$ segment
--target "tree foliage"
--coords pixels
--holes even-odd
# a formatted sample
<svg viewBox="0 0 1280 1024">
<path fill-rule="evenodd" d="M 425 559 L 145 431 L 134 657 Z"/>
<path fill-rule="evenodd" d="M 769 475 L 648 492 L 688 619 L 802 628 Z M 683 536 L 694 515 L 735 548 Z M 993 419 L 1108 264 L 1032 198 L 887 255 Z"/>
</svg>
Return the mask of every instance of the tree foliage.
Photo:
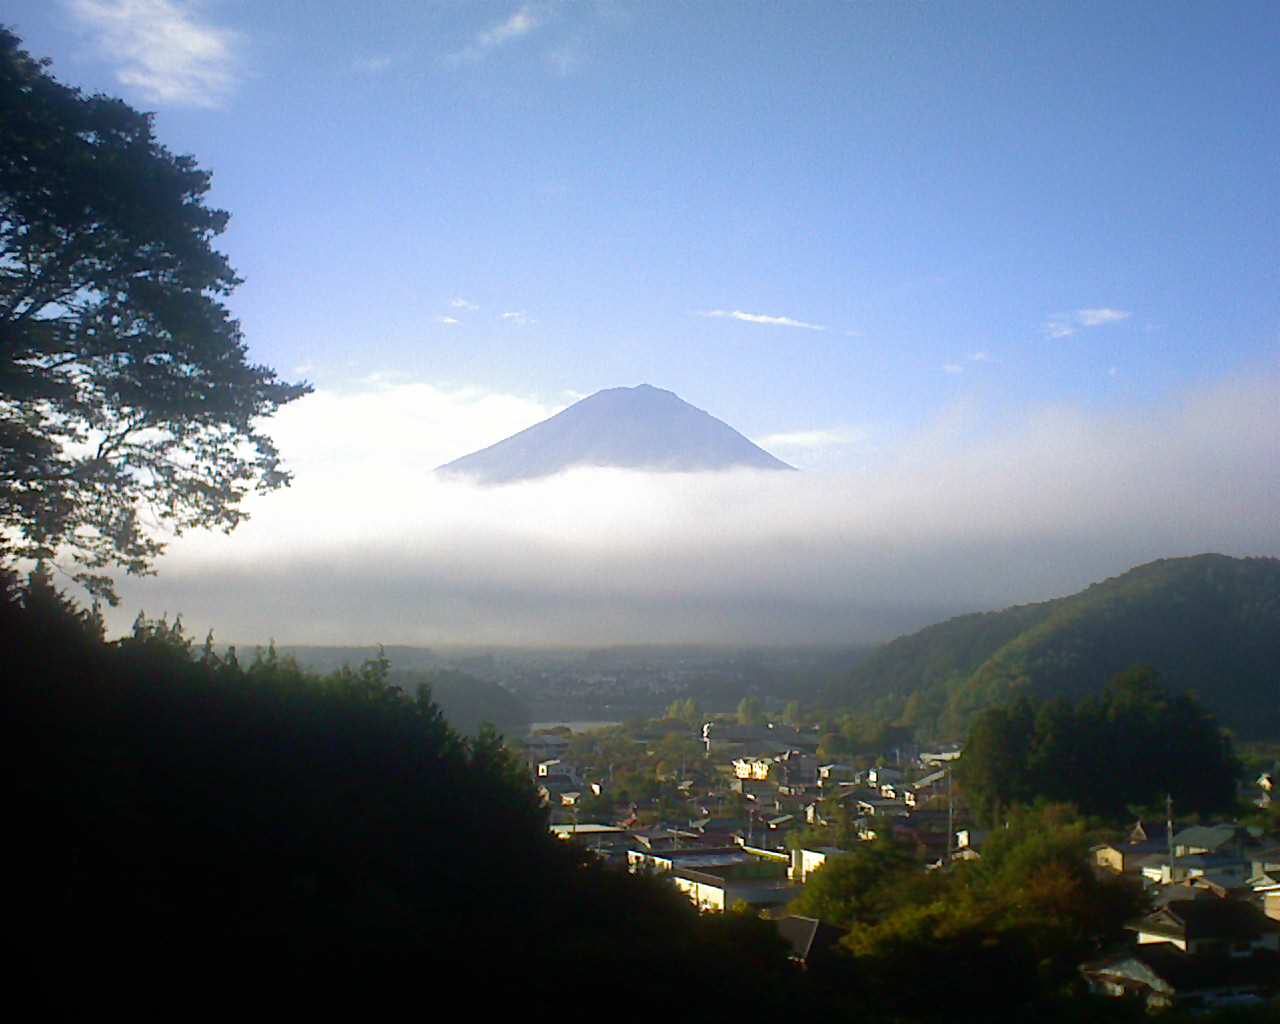
<svg viewBox="0 0 1280 1024">
<path fill-rule="evenodd" d="M 486 724 L 509 735 L 524 735 L 531 721 L 528 706 L 517 696 L 497 683 L 463 672 L 449 669 L 415 670 L 392 669 L 388 681 L 410 693 L 417 693 L 440 709 L 452 728 L 462 734 L 476 736 Z"/>
<path fill-rule="evenodd" d="M 1207 814 L 1234 806 L 1237 765 L 1230 740 L 1193 697 L 1165 692 L 1151 667 L 1138 666 L 1115 677 L 1100 698 L 1088 698 L 1074 706 L 1062 699 L 1039 704 L 1023 696 L 1006 708 L 991 708 L 977 718 L 955 775 L 981 816 L 996 823 L 1009 805 L 1043 799 L 1075 803 L 1083 812 L 1115 818 L 1125 816 L 1130 808 L 1159 804 L 1168 793 L 1181 811 Z"/>
<path fill-rule="evenodd" d="M 673 701 L 668 707 L 665 713 L 665 719 L 679 721 L 691 727 L 700 727 L 703 723 L 703 714 L 697 699 L 690 697 L 685 699 Z"/>
<path fill-rule="evenodd" d="M 248 363 L 239 325 L 223 304 L 240 279 L 211 242 L 227 226 L 228 214 L 204 205 L 211 178 L 190 156 L 175 156 L 155 140 L 151 117 L 105 95 L 88 96 L 55 80 L 44 63 L 22 51 L 18 37 L 0 27 L 0 557 L 72 558 L 81 581 L 100 594 L 112 593 L 104 570 L 116 564 L 131 572 L 145 572 L 163 544 L 143 523 L 144 515 L 176 532 L 197 526 L 231 529 L 245 516 L 238 503 L 252 490 L 268 491 L 288 483 L 276 449 L 257 421 L 308 390 L 306 386 L 281 382 L 270 369 Z"/>
<path fill-rule="evenodd" d="M 738 706 L 736 714 L 738 724 L 745 726 L 757 726 L 765 724 L 765 716 L 759 697 L 748 696 L 741 699 Z"/>
<path fill-rule="evenodd" d="M 795 977 L 772 925 L 749 917 L 705 918 L 667 883 L 607 868 L 573 846 L 551 838 L 528 773 L 490 729 L 470 739 L 457 735 L 422 689 L 415 698 L 394 685 L 387 657 L 313 676 L 269 645 L 249 659 L 192 644 L 180 620 L 140 618 L 130 638 L 105 644 L 91 616 L 82 614 L 41 575 L 25 586 L 0 571 L 0 721 L 11 770 L 5 775 L 4 803 L 21 836 L 8 849 L 17 886 L 7 909 L 20 945 L 9 962 L 33 987 L 52 992 L 74 959 L 78 990 L 95 1000 L 133 976 L 139 994 L 177 1005 L 197 989 L 239 1001 L 275 994 L 299 1009 L 341 995 L 403 1000 L 423 993 L 483 991 L 486 1009 L 508 1011 L 563 1004 L 567 969 L 575 997 L 597 1005 L 624 995 L 635 1016 L 653 1017 L 705 984 L 737 1015 L 764 1006 L 775 1014 L 795 999 Z"/>
<path fill-rule="evenodd" d="M 792 913 L 813 917 L 846 928 L 859 924 L 872 924 L 882 919 L 894 906 L 895 886 L 918 874 L 918 866 L 909 853 L 888 839 L 881 838 L 856 844 L 845 854 L 829 857 L 823 865 L 809 877 L 802 893 L 791 906 Z"/>
<path fill-rule="evenodd" d="M 1105 1019 L 1106 1006 L 1100 1012 L 1079 998 L 1076 965 L 1118 934 L 1139 906 L 1134 893 L 1123 885 L 1096 878 L 1085 861 L 1090 835 L 1071 807 L 1042 805 L 1010 815 L 1009 827 L 990 840 L 980 861 L 955 864 L 950 870 L 922 872 L 890 844 L 878 840 L 828 862 L 812 876 L 794 908 L 849 927 L 842 946 L 851 958 L 847 976 L 856 999 L 894 1021 L 977 1019 L 986 1020 Z"/>
<path fill-rule="evenodd" d="M 1208 554 L 1150 562 L 1066 598 L 948 620 L 887 644 L 856 666 L 841 684 L 831 687 L 825 697 L 832 706 L 852 706 L 912 725 L 918 733 L 956 738 L 965 734 L 983 711 L 1027 693 L 1043 698 L 1060 695 L 1076 701 L 1099 693 L 1111 678 L 1137 662 L 1154 666 L 1170 691 L 1197 693 L 1209 709 L 1240 737 L 1263 739 L 1280 736 L 1280 702 L 1275 701 L 1275 665 L 1280 658 L 1280 558 L 1237 558 Z"/>
</svg>

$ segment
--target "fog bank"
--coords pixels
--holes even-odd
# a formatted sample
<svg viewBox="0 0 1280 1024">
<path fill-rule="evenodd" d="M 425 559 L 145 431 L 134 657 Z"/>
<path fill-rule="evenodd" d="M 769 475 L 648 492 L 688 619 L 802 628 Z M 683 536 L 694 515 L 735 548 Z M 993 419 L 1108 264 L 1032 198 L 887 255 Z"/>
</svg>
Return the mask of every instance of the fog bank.
<svg viewBox="0 0 1280 1024">
<path fill-rule="evenodd" d="M 372 383 L 355 393 L 319 393 L 291 407 L 272 428 L 296 477 L 292 489 L 252 502 L 252 519 L 231 535 L 192 534 L 175 540 L 152 578 L 124 580 L 111 627 L 122 630 L 136 611 L 181 613 L 192 630 L 236 642 L 604 644 L 618 642 L 792 643 L 879 640 L 950 614 L 1060 596 L 1150 559 L 1215 551 L 1235 555 L 1280 555 L 1280 381 L 1272 379 L 1227 382 L 1157 407 L 1102 413 L 1067 407 L 1043 408 L 1002 430 L 978 435 L 965 417 L 945 416 L 913 438 L 880 438 L 862 465 L 836 472 L 664 474 L 581 468 L 550 479 L 496 488 L 436 479 L 431 467 L 522 428 L 555 410 L 518 399 L 442 390 L 416 384 Z"/>
</svg>

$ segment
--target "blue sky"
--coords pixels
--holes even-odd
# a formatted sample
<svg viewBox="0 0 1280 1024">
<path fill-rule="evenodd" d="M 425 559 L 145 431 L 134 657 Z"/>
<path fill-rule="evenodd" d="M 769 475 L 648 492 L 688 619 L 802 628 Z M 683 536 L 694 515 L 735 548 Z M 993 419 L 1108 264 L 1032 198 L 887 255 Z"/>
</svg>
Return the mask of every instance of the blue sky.
<svg viewBox="0 0 1280 1024">
<path fill-rule="evenodd" d="M 1273 2 L 1184 3 L 762 2 L 396 3 L 332 5 L 283 0 L 16 0 L 4 19 L 62 80 L 155 110 L 158 137 L 214 172 L 213 203 L 233 213 L 221 245 L 246 281 L 231 299 L 254 359 L 316 382 L 321 398 L 374 396 L 405 413 L 367 441 L 391 449 L 420 432 L 403 456 L 429 466 L 504 436 L 584 393 L 644 381 L 673 390 L 799 466 L 827 473 L 892 472 L 957 451 L 975 459 L 1059 422 L 1098 439 L 1173 417 L 1236 388 L 1264 396 L 1275 388 L 1280 361 L 1280 10 Z M 1175 534 L 1186 548 L 1275 554 L 1275 533 L 1239 538 L 1202 522 Z M 1039 597 L 1077 582 L 1067 576 L 973 597 L 975 601 Z M 297 458 L 340 462 L 339 443 Z M 1097 462 L 1138 456 L 1104 450 Z"/>
</svg>

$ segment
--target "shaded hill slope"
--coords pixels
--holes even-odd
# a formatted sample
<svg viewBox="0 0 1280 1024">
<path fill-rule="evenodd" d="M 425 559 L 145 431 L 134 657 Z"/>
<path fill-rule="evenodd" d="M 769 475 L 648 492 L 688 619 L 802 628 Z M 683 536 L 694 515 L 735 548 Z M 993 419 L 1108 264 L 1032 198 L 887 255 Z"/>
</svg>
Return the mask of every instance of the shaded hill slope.
<svg viewBox="0 0 1280 1024">
<path fill-rule="evenodd" d="M 693 406 L 671 392 L 644 384 L 631 388 L 612 388 L 593 394 L 548 419 L 491 446 L 437 468 L 438 473 L 494 484 L 545 477 L 576 466 L 610 467 L 673 472 L 711 471 L 738 467 L 774 470 L 792 469 L 722 421 Z"/>
<path fill-rule="evenodd" d="M 76 1007 L 128 985 L 131 1005 L 176 1005 L 287 1001 L 290 1009 L 333 1008 L 338 999 L 399 1001 L 481 991 L 485 1010 L 503 1017 L 565 1003 L 565 970 L 573 969 L 572 998 L 600 1006 L 626 992 L 630 1017 L 647 1019 L 667 1011 L 700 985 L 712 986 L 732 1018 L 762 1009 L 774 1017 L 797 1002 L 799 981 L 771 924 L 741 915 L 703 918 L 686 898 L 660 880 L 609 869 L 585 852 L 552 838 L 526 769 L 487 732 L 471 740 L 452 731 L 430 700 L 412 697 L 389 682 L 386 659 L 314 677 L 268 648 L 244 666 L 234 656 L 193 649 L 177 624 L 139 620 L 132 637 L 107 645 L 93 616 L 76 610 L 41 577 L 25 588 L 0 569 L 1 723 L 10 765 L 3 796 L 21 837 L 8 851 L 16 886 L 8 907 L 19 942 L 11 966 L 36 991 L 57 992 L 59 1005 Z"/>
<path fill-rule="evenodd" d="M 953 619 L 891 642 L 857 667 L 845 681 L 827 693 L 831 702 L 871 707 L 931 732 L 960 735 L 979 711 L 1021 692 L 1075 698 L 1098 692 L 1112 676 L 1139 662 L 1153 666 L 1169 690 L 1195 692 L 1222 723 L 1244 737 L 1280 736 L 1280 560 L 1268 558 L 1239 559 L 1209 554 L 1148 563 L 1066 598 Z"/>
</svg>

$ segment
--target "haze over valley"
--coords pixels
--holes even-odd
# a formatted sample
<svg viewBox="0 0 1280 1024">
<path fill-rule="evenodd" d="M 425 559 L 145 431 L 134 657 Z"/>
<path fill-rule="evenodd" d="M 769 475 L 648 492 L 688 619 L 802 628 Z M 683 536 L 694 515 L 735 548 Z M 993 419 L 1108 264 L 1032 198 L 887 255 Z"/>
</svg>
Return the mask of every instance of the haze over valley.
<svg viewBox="0 0 1280 1024">
<path fill-rule="evenodd" d="M 110 621 L 124 630 L 135 609 L 182 614 L 190 629 L 234 642 L 550 645 L 599 646 L 618 643 L 835 644 L 880 642 L 955 614 L 1062 596 L 1152 559 L 1214 551 L 1243 557 L 1280 551 L 1277 383 L 1267 378 L 1226 380 L 1143 408 L 1102 412 L 1066 407 L 1042 408 L 1006 431 L 983 428 L 980 410 L 954 406 L 906 437 L 869 439 L 848 466 L 787 472 L 739 468 L 683 473 L 585 465 L 500 486 L 441 475 L 431 469 L 556 411 L 520 399 L 380 381 L 347 391 L 321 390 L 282 411 L 271 427 L 297 476 L 291 489 L 248 504 L 253 516 L 231 536 L 209 533 L 176 539 L 155 577 L 123 580 L 124 606 Z M 598 419 L 590 436 L 607 444 L 611 423 Z"/>
</svg>

